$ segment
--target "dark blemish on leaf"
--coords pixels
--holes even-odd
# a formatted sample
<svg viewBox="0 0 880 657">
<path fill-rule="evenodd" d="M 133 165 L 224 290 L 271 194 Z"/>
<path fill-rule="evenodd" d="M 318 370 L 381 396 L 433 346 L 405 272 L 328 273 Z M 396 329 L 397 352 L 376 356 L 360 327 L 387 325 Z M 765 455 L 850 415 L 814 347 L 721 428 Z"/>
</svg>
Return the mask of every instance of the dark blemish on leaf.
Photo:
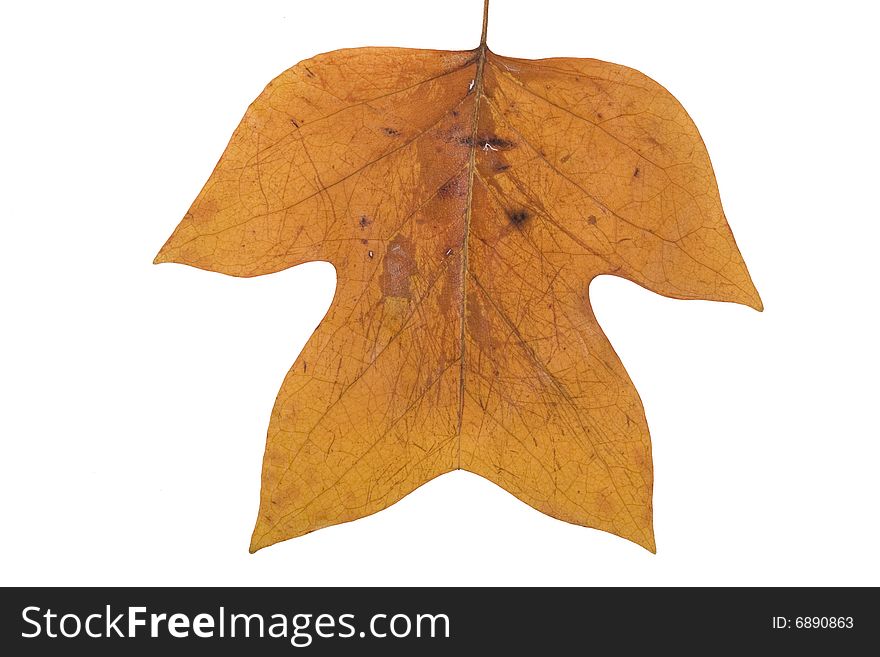
<svg viewBox="0 0 880 657">
<path fill-rule="evenodd" d="M 300 126 L 300 125 L 295 119 L 291 118 L 289 122 L 297 128 L 301 127 Z"/>
<path fill-rule="evenodd" d="M 306 66 L 304 67 L 307 72 L 307 75 L 310 77 L 314 78 L 315 76 L 313 72 Z"/>
<path fill-rule="evenodd" d="M 305 361 L 303 361 L 303 371 L 304 373 L 307 372 L 307 362 Z"/>
<path fill-rule="evenodd" d="M 393 128 L 389 127 L 383 127 L 382 130 L 386 135 L 391 136 L 399 136 L 400 134 L 401 133 L 397 130 Z"/>
<path fill-rule="evenodd" d="M 383 271 L 380 278 L 380 284 L 384 297 L 395 297 L 407 299 L 411 299 L 410 279 L 417 271 L 414 244 L 405 237 L 398 235 L 390 242 L 383 258 Z"/>
<path fill-rule="evenodd" d="M 513 226 L 517 228 L 521 228 L 522 226 L 530 217 L 529 213 L 523 209 L 519 209 L 521 210 L 507 211 L 507 215 L 510 222 Z"/>
<path fill-rule="evenodd" d="M 497 162 L 494 166 L 494 170 L 497 172 L 502 172 L 507 170 L 510 169 L 510 165 L 506 163 L 502 162 Z"/>
<path fill-rule="evenodd" d="M 359 220 L 358 224 L 362 230 L 363 229 L 364 229 L 372 223 L 372 221 L 368 219 L 365 215 L 362 215 Z"/>
<path fill-rule="evenodd" d="M 633 177 L 639 177 L 640 173 L 640 168 L 638 167 L 636 167 L 633 173 Z"/>
<path fill-rule="evenodd" d="M 602 118 L 603 120 L 603 115 L 600 111 L 600 113 L 597 113 L 597 118 L 601 120 Z"/>
<path fill-rule="evenodd" d="M 457 176 L 445 182 L 438 190 L 437 195 L 440 198 L 447 198 L 464 196 L 467 190 L 464 184 L 464 180 L 462 176 Z"/>
<path fill-rule="evenodd" d="M 366 239 L 361 239 L 361 243 L 364 245 L 366 245 L 368 244 L 368 240 Z"/>
<path fill-rule="evenodd" d="M 587 220 L 588 224 L 592 225 L 596 225 L 597 221 L 597 218 L 593 215 L 589 215 Z"/>
<path fill-rule="evenodd" d="M 514 143 L 508 140 L 495 136 L 494 136 L 489 140 L 489 144 L 499 149 L 507 149 L 515 147 Z"/>
<path fill-rule="evenodd" d="M 464 145 L 469 147 L 473 145 L 473 140 L 471 136 L 467 136 L 465 137 L 461 137 L 457 140 L 459 144 Z"/>
<path fill-rule="evenodd" d="M 491 150 L 495 151 L 506 150 L 516 147 L 514 143 L 508 140 L 499 137 L 495 135 L 486 136 L 479 139 L 479 145 L 484 150 Z"/>
<path fill-rule="evenodd" d="M 459 111 L 457 110 L 453 110 L 452 112 L 452 116 L 454 117 L 458 117 L 459 115 Z"/>
<path fill-rule="evenodd" d="M 444 255 L 447 257 L 451 255 L 453 253 L 453 249 L 452 248 L 448 248 L 445 253 Z"/>
<path fill-rule="evenodd" d="M 560 157 L 560 162 L 563 163 L 567 162 L 570 158 L 571 156 L 570 152 L 569 154 L 567 154 L 561 158 Z"/>
</svg>

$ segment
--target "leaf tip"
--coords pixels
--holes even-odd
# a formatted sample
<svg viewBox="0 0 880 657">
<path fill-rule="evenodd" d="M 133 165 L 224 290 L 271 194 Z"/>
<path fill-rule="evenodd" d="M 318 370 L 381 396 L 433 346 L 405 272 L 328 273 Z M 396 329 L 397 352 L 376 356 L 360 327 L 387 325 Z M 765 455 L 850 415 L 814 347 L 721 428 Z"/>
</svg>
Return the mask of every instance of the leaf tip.
<svg viewBox="0 0 880 657">
<path fill-rule="evenodd" d="M 749 277 L 746 283 L 737 287 L 732 296 L 723 300 L 732 301 L 738 304 L 746 306 L 762 313 L 764 309 L 764 304 L 756 287 Z"/>
<path fill-rule="evenodd" d="M 643 533 L 641 539 L 633 539 L 636 543 L 654 555 L 656 555 L 657 551 L 655 537 L 653 528 L 653 524 L 650 524 Z"/>
<path fill-rule="evenodd" d="M 262 549 L 270 546 L 281 540 L 285 538 L 280 539 L 271 532 L 273 528 L 271 523 L 267 522 L 261 513 L 253 530 L 249 547 L 249 553 L 253 554 Z"/>
<path fill-rule="evenodd" d="M 759 312 L 763 312 L 764 306 L 761 298 L 756 288 L 752 286 L 750 293 L 747 299 L 741 302 L 745 305 Z"/>
<path fill-rule="evenodd" d="M 258 537 L 256 531 L 255 531 L 251 538 L 250 544 L 248 550 L 250 554 L 253 554 L 265 547 L 267 547 L 270 543 L 265 542 L 264 540 L 259 540 L 264 537 Z"/>
<path fill-rule="evenodd" d="M 173 258 L 169 255 L 166 243 L 159 251 L 154 258 L 153 264 L 160 264 L 173 261 Z"/>
</svg>

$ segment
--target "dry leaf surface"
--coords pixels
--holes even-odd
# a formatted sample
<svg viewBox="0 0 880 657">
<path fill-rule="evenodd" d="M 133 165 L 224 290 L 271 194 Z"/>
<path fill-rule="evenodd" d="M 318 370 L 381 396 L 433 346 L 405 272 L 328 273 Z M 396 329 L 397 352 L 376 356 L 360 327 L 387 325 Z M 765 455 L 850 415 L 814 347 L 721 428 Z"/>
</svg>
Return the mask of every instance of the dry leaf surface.
<svg viewBox="0 0 880 657">
<path fill-rule="evenodd" d="M 459 468 L 480 474 L 547 515 L 617 534 L 652 550 L 652 462 L 648 428 L 637 392 L 592 312 L 588 290 L 594 276 L 613 273 L 668 297 L 736 302 L 762 308 L 726 221 L 708 154 L 693 122 L 675 98 L 656 82 L 630 68 L 591 59 L 524 60 L 495 55 L 482 44 L 477 50 L 457 52 L 386 48 L 338 50 L 301 62 L 272 81 L 248 109 L 205 187 L 156 258 L 237 276 L 258 276 L 319 259 L 334 264 L 338 283 L 331 308 L 283 381 L 271 418 L 263 466 L 261 502 L 251 550 L 382 510 L 434 477 Z"/>
</svg>

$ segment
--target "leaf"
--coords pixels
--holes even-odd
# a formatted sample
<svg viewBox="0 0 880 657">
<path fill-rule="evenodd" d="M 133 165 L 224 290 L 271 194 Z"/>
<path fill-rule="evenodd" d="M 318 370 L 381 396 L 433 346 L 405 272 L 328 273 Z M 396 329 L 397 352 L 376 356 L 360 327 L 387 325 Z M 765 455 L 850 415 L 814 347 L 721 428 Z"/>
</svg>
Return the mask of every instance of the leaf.
<svg viewBox="0 0 880 657">
<path fill-rule="evenodd" d="M 272 81 L 248 109 L 206 185 L 156 258 L 237 276 L 264 275 L 317 259 L 334 264 L 338 288 L 328 313 L 285 378 L 271 416 L 263 467 L 261 501 L 250 550 L 382 510 L 436 476 L 461 468 L 487 478 L 552 517 L 618 534 L 653 551 L 651 444 L 641 402 L 623 366 L 596 321 L 589 300 L 589 282 L 600 274 L 615 274 L 668 297 L 736 302 L 761 310 L 761 303 L 726 222 L 707 150 L 686 111 L 662 86 L 635 70 L 597 60 L 565 58 L 529 60 L 498 56 L 485 46 L 486 14 L 480 47 L 462 52 L 385 48 L 341 49 L 301 62 Z"/>
</svg>

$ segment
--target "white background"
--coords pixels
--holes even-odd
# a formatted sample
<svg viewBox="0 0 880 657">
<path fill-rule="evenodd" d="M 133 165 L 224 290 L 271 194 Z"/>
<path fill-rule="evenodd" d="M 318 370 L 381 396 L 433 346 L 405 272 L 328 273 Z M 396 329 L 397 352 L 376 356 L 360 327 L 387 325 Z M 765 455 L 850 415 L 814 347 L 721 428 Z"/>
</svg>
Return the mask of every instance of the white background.
<svg viewBox="0 0 880 657">
<path fill-rule="evenodd" d="M 763 315 L 740 305 L 667 300 L 620 279 L 604 277 L 592 284 L 593 306 L 644 400 L 654 445 L 656 556 L 621 538 L 547 518 L 485 480 L 460 472 L 439 478 L 377 515 L 248 554 L 269 413 L 283 376 L 328 307 L 335 286 L 332 266 L 315 263 L 248 281 L 151 261 L 207 178 L 247 105 L 278 72 L 317 52 L 362 45 L 465 49 L 478 45 L 480 0 L 321 2 L 4 3 L 0 20 L 0 217 L 2 221 L 0 360 L 0 584 L 427 585 L 880 584 L 878 557 L 877 301 L 878 179 L 877 12 L 866 3 L 740 2 L 585 2 L 493 0 L 488 43 L 498 53 L 524 57 L 591 56 L 629 65 L 659 80 L 681 100 L 698 125 L 712 156 L 728 218 L 765 304 Z"/>
</svg>

